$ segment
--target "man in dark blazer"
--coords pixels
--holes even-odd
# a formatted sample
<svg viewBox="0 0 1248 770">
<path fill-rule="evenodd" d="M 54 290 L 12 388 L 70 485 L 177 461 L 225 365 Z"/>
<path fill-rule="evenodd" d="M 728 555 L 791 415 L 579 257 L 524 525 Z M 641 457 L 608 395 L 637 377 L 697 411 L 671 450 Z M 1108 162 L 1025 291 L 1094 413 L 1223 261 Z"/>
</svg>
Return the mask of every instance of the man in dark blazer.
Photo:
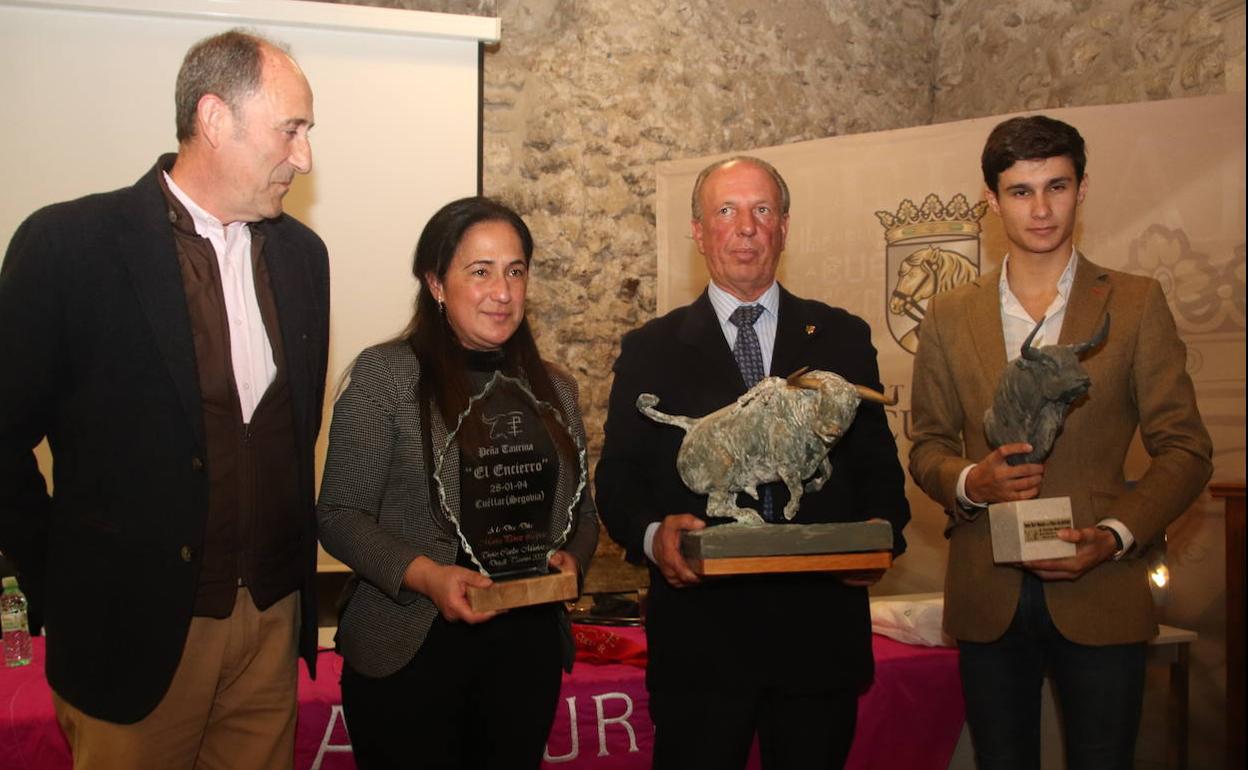
<svg viewBox="0 0 1248 770">
<path fill-rule="evenodd" d="M 296 62 L 271 42 L 235 30 L 201 41 L 188 52 L 176 84 L 179 154 L 163 156 L 134 186 L 41 209 L 14 232 L 0 276 L 0 547 L 15 562 L 24 588 L 47 631 L 47 674 L 77 768 L 280 768 L 292 765 L 298 652 L 315 666 L 313 447 L 319 430 L 327 359 L 328 267 L 325 246 L 312 231 L 282 212 L 282 200 L 295 175 L 311 170 L 312 93 Z M 54 459 L 50 493 L 31 450 L 46 436 Z"/>
<path fill-rule="evenodd" d="M 675 460 L 684 433 L 644 418 L 634 405 L 640 392 L 656 394 L 665 412 L 698 417 L 731 403 L 747 390 L 733 348 L 745 343 L 732 318 L 737 306 L 761 306 L 753 325 L 764 371 L 781 377 L 803 367 L 836 372 L 852 382 L 880 390 L 878 367 L 867 324 L 845 311 L 789 294 L 774 279 L 788 230 L 789 188 L 774 167 L 756 158 L 738 157 L 712 164 L 697 178 L 692 197 L 692 234 L 711 276 L 711 286 L 691 305 L 677 309 L 625 335 L 615 368 L 602 457 L 596 471 L 596 496 L 602 520 L 631 560 L 648 562 L 651 574 L 648 613 L 650 711 L 656 726 L 655 768 L 742 768 L 756 732 L 765 769 L 842 767 L 853 737 L 859 693 L 874 677 L 867 587 L 880 575 L 790 574 L 699 580 L 679 553 L 680 534 L 724 521 L 707 522 L 705 496 L 692 493 L 678 477 Z M 863 403 L 852 427 L 831 452 L 832 476 L 820 491 L 803 495 L 794 523 L 840 522 L 882 518 L 893 524 L 896 554 L 905 550 L 902 529 L 910 517 L 894 440 L 881 405 Z M 788 497 L 782 483 L 765 487 L 766 514 L 780 512 Z M 739 502 L 761 508 L 744 494 Z"/>
<path fill-rule="evenodd" d="M 1158 633 L 1146 567 L 1151 545 L 1197 496 L 1210 475 L 1212 446 L 1197 409 L 1193 384 L 1185 369 L 1186 354 L 1160 285 L 1155 280 L 1099 267 L 1074 248 L 1077 212 L 1087 192 L 1085 141 L 1073 126 L 1039 114 L 1007 120 L 992 130 L 981 156 L 987 201 L 1001 219 L 1010 250 L 1001 268 L 932 299 L 922 324 L 913 374 L 913 443 L 909 465 L 914 481 L 947 511 L 950 546 L 945 592 L 944 628 L 958 643 L 968 722 L 980 770 L 1040 768 L 1040 689 L 1046 673 L 1051 674 L 1062 709 L 1067 768 L 1131 768 L 1144 691 L 1146 642 Z M 983 419 L 1002 375 L 1036 325 L 1035 347 L 1090 341 L 1108 315 L 1111 319 L 1107 338 L 1082 359 L 1092 384 L 1086 397 L 1075 402 L 1048 457 L 1041 463 L 1009 465 L 1008 456 L 1032 450 L 1029 444 L 987 445 Z M 1074 528 L 1057 533 L 1076 546 L 1075 556 L 1020 564 L 994 564 L 987 504 L 1040 497 L 1070 497 Z M 1147 470 L 1130 486 L 1124 478 L 1124 460 L 1137 429 L 1150 458 Z"/>
</svg>

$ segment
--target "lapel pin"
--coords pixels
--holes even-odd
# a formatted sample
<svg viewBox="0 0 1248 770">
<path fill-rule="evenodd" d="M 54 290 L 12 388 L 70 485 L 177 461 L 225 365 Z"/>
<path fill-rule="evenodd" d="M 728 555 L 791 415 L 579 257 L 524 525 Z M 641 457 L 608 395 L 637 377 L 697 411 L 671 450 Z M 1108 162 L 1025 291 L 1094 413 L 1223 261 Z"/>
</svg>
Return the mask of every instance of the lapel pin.
<svg viewBox="0 0 1248 770">
<path fill-rule="evenodd" d="M 805 331 L 806 335 L 813 335 L 817 328 L 813 325 L 805 325 Z"/>
</svg>

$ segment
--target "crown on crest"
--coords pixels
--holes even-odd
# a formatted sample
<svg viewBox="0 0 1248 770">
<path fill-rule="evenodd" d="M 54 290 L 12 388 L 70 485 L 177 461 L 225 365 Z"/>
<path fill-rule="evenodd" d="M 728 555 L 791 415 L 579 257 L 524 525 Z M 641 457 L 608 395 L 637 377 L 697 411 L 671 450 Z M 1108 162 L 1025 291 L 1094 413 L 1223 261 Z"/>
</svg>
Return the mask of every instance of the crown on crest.
<svg viewBox="0 0 1248 770">
<path fill-rule="evenodd" d="M 945 206 L 937 194 L 931 193 L 924 200 L 922 206 L 916 206 L 911 199 L 903 199 L 895 214 L 888 211 L 874 212 L 884 229 L 886 241 L 890 244 L 922 236 L 943 235 L 978 236 L 981 230 L 980 221 L 987 211 L 987 202 L 981 201 L 971 206 L 963 193 L 957 193 Z"/>
</svg>

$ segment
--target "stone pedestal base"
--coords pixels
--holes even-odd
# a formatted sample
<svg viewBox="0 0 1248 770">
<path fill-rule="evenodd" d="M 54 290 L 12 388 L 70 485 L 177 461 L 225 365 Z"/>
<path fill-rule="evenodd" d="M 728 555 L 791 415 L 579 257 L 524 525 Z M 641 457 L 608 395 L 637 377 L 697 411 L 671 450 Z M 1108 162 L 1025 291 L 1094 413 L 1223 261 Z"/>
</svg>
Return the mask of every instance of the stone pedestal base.
<svg viewBox="0 0 1248 770">
<path fill-rule="evenodd" d="M 1076 545 L 1056 538 L 1060 529 L 1074 527 L 1069 496 L 992 504 L 989 508 L 994 563 L 1015 563 L 1043 559 L 1063 558 L 1076 555 Z"/>
<path fill-rule="evenodd" d="M 795 572 L 859 571 L 889 568 L 892 562 L 892 527 L 887 521 L 874 520 L 862 522 L 797 525 L 766 525 L 762 526 L 724 525 L 682 534 L 682 552 L 691 567 L 699 575 L 720 575 Z"/>
</svg>

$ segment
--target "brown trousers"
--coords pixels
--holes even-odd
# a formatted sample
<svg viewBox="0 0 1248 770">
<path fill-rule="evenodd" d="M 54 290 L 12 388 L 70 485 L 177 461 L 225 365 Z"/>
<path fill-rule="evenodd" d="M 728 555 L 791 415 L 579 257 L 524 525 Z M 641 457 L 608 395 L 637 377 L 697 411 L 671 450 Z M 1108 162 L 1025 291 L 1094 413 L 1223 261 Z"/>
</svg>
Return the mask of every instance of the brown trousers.
<svg viewBox="0 0 1248 770">
<path fill-rule="evenodd" d="M 283 598 L 263 612 L 256 608 L 246 588 L 239 588 L 231 615 L 223 619 L 193 617 L 182 656 L 167 694 L 150 714 L 134 725 L 117 724 L 87 716 L 54 693 L 53 698 L 59 724 L 69 740 L 76 770 L 134 770 L 140 767 L 167 770 L 288 770 L 292 767 L 297 709 L 297 652 L 299 592 Z"/>
</svg>

